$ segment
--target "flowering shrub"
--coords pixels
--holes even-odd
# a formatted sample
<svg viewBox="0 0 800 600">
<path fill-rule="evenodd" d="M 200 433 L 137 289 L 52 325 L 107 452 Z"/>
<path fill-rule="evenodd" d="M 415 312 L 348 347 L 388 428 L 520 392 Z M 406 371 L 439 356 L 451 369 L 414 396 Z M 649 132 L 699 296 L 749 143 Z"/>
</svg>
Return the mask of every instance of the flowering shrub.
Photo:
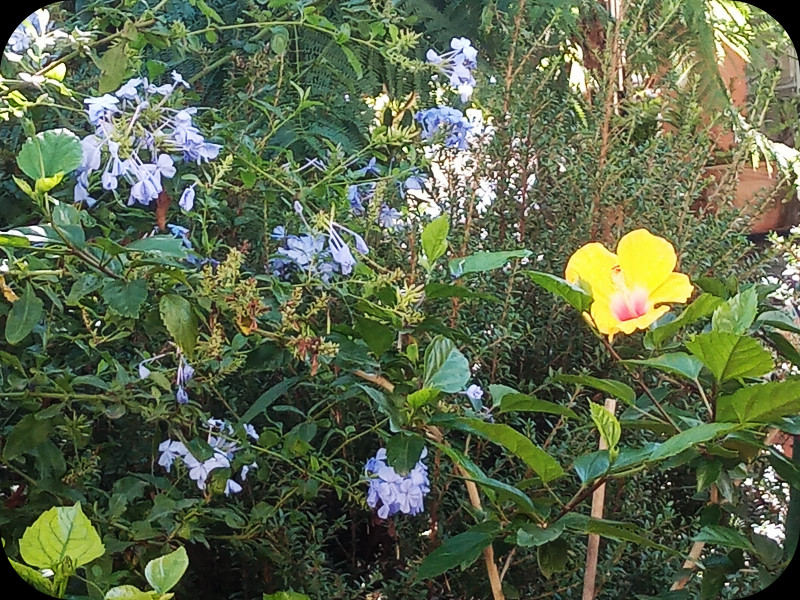
<svg viewBox="0 0 800 600">
<path fill-rule="evenodd" d="M 785 516 L 760 514 L 747 485 L 768 467 L 793 488 L 800 487 L 798 466 L 771 439 L 798 430 L 800 382 L 777 363 L 799 359 L 787 335 L 800 332 L 757 276 L 766 261 L 738 232 L 745 225 L 732 213 L 699 214 L 693 207 L 705 184 L 696 147 L 708 133 L 642 134 L 643 108 L 633 103 L 617 113 L 600 104 L 608 77 L 585 75 L 583 92 L 564 82 L 564 61 L 575 53 L 575 11 L 546 7 L 508 17 L 487 2 L 471 39 L 429 23 L 404 3 L 378 8 L 371 3 L 198 2 L 109 7 L 91 0 L 77 16 L 55 7 L 31 17 L 13 34 L 0 71 L 0 110 L 8 180 L 0 183 L 13 205 L 0 213 L 1 379 L 0 530 L 13 566 L 31 585 L 59 596 L 95 599 L 181 596 L 202 598 L 500 597 L 576 596 L 586 570 L 609 577 L 597 600 L 628 590 L 641 598 L 663 593 L 693 568 L 703 573 L 685 581 L 704 599 L 763 586 L 786 566 L 785 547 L 756 528 L 769 519 L 780 530 Z M 59 552 L 37 562 L 28 531 L 66 519 L 77 524 L 89 550 L 58 536 Z M 686 88 L 674 98 L 694 119 L 699 89 Z M 654 67 L 630 52 L 631 74 Z M 630 37 L 649 47 L 652 32 L 631 28 Z M 677 29 L 675 13 L 652 14 Z"/>
</svg>

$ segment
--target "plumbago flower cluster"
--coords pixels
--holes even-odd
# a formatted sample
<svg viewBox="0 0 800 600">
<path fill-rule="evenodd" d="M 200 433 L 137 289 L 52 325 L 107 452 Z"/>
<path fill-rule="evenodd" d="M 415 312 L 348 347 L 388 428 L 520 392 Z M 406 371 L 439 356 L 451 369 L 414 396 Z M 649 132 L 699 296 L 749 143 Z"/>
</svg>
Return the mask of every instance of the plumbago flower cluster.
<svg viewBox="0 0 800 600">
<path fill-rule="evenodd" d="M 304 219 L 302 204 L 295 202 L 294 207 L 308 232 L 300 235 L 287 234 L 285 226 L 274 227 L 271 237 L 284 243 L 277 250 L 278 256 L 270 260 L 270 268 L 275 276 L 288 280 L 296 272 L 303 272 L 309 277 L 317 277 L 327 284 L 336 272 L 345 276 L 351 274 L 356 261 L 350 248 L 339 232 L 347 233 L 353 238 L 357 252 L 363 255 L 368 254 L 369 250 L 363 238 L 357 233 L 335 221 L 332 216 L 320 215 L 318 227 L 313 227 Z"/>
<path fill-rule="evenodd" d="M 228 437 L 234 435 L 234 429 L 231 424 L 223 420 L 212 418 L 207 421 L 209 429 L 207 442 L 213 451 L 213 456 L 203 461 L 198 460 L 189 450 L 183 442 L 169 439 L 164 440 L 159 446 L 160 456 L 157 463 L 171 473 L 173 462 L 180 457 L 188 470 L 189 478 L 196 482 L 199 490 L 205 490 L 208 477 L 216 469 L 229 469 L 236 453 L 240 448 L 235 441 L 228 440 L 211 432 L 227 433 Z M 242 490 L 241 484 L 233 479 L 227 478 L 224 493 L 228 495 L 238 493 Z M 258 442 L 259 436 L 254 427 L 248 423 L 243 425 L 246 435 Z M 239 477 L 241 481 L 245 481 L 249 470 L 257 468 L 257 462 L 242 466 Z"/>
<path fill-rule="evenodd" d="M 177 89 L 190 87 L 180 74 L 173 70 L 171 83 L 157 86 L 144 78 L 132 78 L 114 93 L 85 100 L 89 120 L 96 130 L 82 140 L 83 160 L 78 172 L 78 181 L 74 189 L 74 200 L 91 206 L 97 201 L 90 196 L 91 176 L 96 170 L 101 172 L 100 182 L 103 189 L 116 193 L 121 178 L 130 184 L 128 206 L 137 203 L 147 206 L 163 191 L 163 178 L 172 179 L 176 173 L 174 154 L 180 154 L 183 162 L 207 162 L 218 157 L 221 146 L 206 141 L 192 121 L 196 108 L 177 109 L 169 105 Z M 178 203 L 183 210 L 190 211 L 194 204 L 195 193 L 193 184 L 183 190 Z"/>
<path fill-rule="evenodd" d="M 438 67 L 441 72 L 449 78 L 449 82 L 460 93 L 462 102 L 468 102 L 476 84 L 472 71 L 477 65 L 477 51 L 467 38 L 452 38 L 451 43 L 452 51 L 439 55 L 431 48 L 427 54 L 427 60 Z M 445 106 L 431 108 L 416 112 L 415 119 L 422 127 L 421 138 L 427 141 L 432 140 L 443 133 L 445 147 L 463 150 L 467 149 L 467 137 L 473 126 L 461 110 Z"/>
<path fill-rule="evenodd" d="M 194 376 L 195 370 L 186 360 L 182 352 L 178 352 L 177 358 L 178 362 L 178 366 L 176 374 L 176 399 L 179 404 L 185 404 L 189 402 L 189 397 L 185 387 Z M 141 361 L 138 366 L 138 372 L 140 379 L 145 379 L 151 375 L 151 372 L 146 365 L 167 356 L 167 352 Z"/>
<path fill-rule="evenodd" d="M 367 181 L 367 182 L 351 184 L 348 188 L 347 196 L 353 215 L 358 216 L 364 215 L 370 203 L 374 198 L 377 185 L 376 181 Z M 399 228 L 402 215 L 398 210 L 390 207 L 384 201 L 378 211 L 377 222 L 382 228 L 392 230 Z M 356 176 L 380 176 L 382 167 L 376 164 L 376 158 L 372 157 L 364 168 L 352 172 Z M 401 184 L 400 189 L 402 195 L 405 187 Z"/>
<path fill-rule="evenodd" d="M 387 452 L 385 448 L 380 448 L 375 456 L 367 461 L 365 468 L 367 475 L 371 476 L 367 498 L 368 505 L 377 510 L 377 514 L 380 518 L 385 519 L 399 512 L 410 515 L 415 515 L 423 511 L 423 501 L 425 496 L 430 490 L 430 484 L 427 473 L 427 467 L 422 461 L 427 455 L 427 449 L 423 448 L 420 459 L 412 470 L 404 476 L 397 473 L 395 469 L 387 464 Z"/>
</svg>

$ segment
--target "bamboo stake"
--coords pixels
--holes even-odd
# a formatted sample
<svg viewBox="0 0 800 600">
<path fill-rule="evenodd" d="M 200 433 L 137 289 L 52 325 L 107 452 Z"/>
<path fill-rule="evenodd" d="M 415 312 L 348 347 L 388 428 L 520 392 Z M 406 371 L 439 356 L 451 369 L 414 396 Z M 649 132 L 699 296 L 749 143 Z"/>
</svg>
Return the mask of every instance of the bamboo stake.
<svg viewBox="0 0 800 600">
<path fill-rule="evenodd" d="M 596 592 L 596 578 L 600 539 L 598 534 L 589 534 L 588 538 L 587 551 L 582 600 L 594 600 Z M 591 517 L 599 519 L 603 517 L 603 513 L 605 494 L 605 482 L 594 491 L 592 498 Z M 605 402 L 605 407 L 613 416 L 616 408 L 616 399 L 607 398 Z M 603 450 L 608 449 L 603 438 L 601 436 L 598 446 L 598 450 Z"/>
</svg>

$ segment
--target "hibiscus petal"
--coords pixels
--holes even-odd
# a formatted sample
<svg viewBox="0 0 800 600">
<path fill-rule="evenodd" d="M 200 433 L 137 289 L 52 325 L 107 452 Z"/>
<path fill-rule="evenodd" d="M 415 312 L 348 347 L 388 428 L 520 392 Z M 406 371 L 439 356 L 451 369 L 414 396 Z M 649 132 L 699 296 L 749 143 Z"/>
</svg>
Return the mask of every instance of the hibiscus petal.
<svg viewBox="0 0 800 600">
<path fill-rule="evenodd" d="M 633 288 L 640 286 L 644 287 L 650 293 L 657 289 L 669 276 L 673 271 L 677 263 L 677 258 L 674 248 L 671 243 L 664 239 L 654 235 L 645 229 L 637 229 L 627 234 L 620 239 L 617 249 L 617 256 L 628 287 Z"/>
<path fill-rule="evenodd" d="M 565 273 L 565 278 L 572 283 L 580 282 L 590 288 L 590 293 L 596 300 L 600 297 L 610 297 L 616 290 L 611 278 L 611 269 L 618 264 L 617 257 L 601 244 L 597 242 L 591 242 L 578 249 L 569 259 Z"/>
</svg>

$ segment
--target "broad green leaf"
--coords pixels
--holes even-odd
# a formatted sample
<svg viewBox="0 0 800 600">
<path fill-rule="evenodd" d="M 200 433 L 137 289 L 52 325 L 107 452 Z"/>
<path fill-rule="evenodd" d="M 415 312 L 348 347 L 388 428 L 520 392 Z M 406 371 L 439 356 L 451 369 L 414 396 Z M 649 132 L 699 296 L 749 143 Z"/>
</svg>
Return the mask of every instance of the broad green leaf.
<svg viewBox="0 0 800 600">
<path fill-rule="evenodd" d="M 636 395 L 633 389 L 628 385 L 618 381 L 609 379 L 601 379 L 586 375 L 557 374 L 553 379 L 554 382 L 565 383 L 572 383 L 587 386 L 601 391 L 621 400 L 627 404 L 632 405 L 636 399 Z"/>
<path fill-rule="evenodd" d="M 617 446 L 619 442 L 621 434 L 621 427 L 617 418 L 602 405 L 594 403 L 590 403 L 591 417 L 597 427 L 602 439 L 609 450 L 609 456 L 612 462 L 614 461 L 618 452 Z"/>
<path fill-rule="evenodd" d="M 437 576 L 459 565 L 465 568 L 474 562 L 491 542 L 497 530 L 497 525 L 492 523 L 482 523 L 465 532 L 448 539 L 444 543 L 425 558 L 419 568 L 417 575 L 419 579 L 429 579 Z"/>
<path fill-rule="evenodd" d="M 52 581 L 44 577 L 41 572 L 28 566 L 13 560 L 14 559 L 8 559 L 13 568 L 24 581 L 32 586 L 38 591 L 53 597 L 54 593 L 52 587 Z"/>
<path fill-rule="evenodd" d="M 0 247 L 29 247 L 31 243 L 25 236 L 17 233 L 5 232 L 0 233 Z"/>
<path fill-rule="evenodd" d="M 514 258 L 525 258 L 531 255 L 531 251 L 523 250 L 490 252 L 480 252 L 464 257 L 453 259 L 449 262 L 449 267 L 451 274 L 455 277 L 460 277 L 469 273 L 484 272 L 500 268 L 506 265 L 508 261 Z"/>
<path fill-rule="evenodd" d="M 632 359 L 622 361 L 623 363 L 639 365 L 653 368 L 664 372 L 683 377 L 690 380 L 696 380 L 702 368 L 703 364 L 699 359 L 683 352 L 676 352 L 662 355 L 654 358 L 638 360 Z"/>
<path fill-rule="evenodd" d="M 765 332 L 767 337 L 771 342 L 773 347 L 781 357 L 785 358 L 794 365 L 800 367 L 800 351 L 785 337 L 780 332 L 774 331 Z"/>
<path fill-rule="evenodd" d="M 705 442 L 733 430 L 737 426 L 726 423 L 711 423 L 697 426 L 686 430 L 672 437 L 663 443 L 656 447 L 650 457 L 652 461 L 661 460 L 676 455 L 700 443 Z"/>
<path fill-rule="evenodd" d="M 538 447 L 528 438 L 511 427 L 504 424 L 487 423 L 479 419 L 467 418 L 458 418 L 448 423 L 451 427 L 475 434 L 501 446 L 508 451 L 521 459 L 546 483 L 563 475 L 563 470 L 556 460 Z"/>
<path fill-rule="evenodd" d="M 710 332 L 696 335 L 692 340 L 686 343 L 687 349 L 704 363 L 718 382 L 723 383 L 728 380 L 746 377 L 758 377 L 771 371 L 774 367 L 770 353 L 761 346 L 755 339 L 727 332 Z"/>
<path fill-rule="evenodd" d="M 175 294 L 169 294 L 162 297 L 159 304 L 161 317 L 165 326 L 170 334 L 186 355 L 192 356 L 198 338 L 197 320 L 191 305 L 186 299 Z"/>
<path fill-rule="evenodd" d="M 493 406 L 501 406 L 502 398 L 509 394 L 520 394 L 517 390 L 508 386 L 500 384 L 490 384 L 488 387 L 489 394 L 491 395 Z"/>
<path fill-rule="evenodd" d="M 189 561 L 186 551 L 184 547 L 179 547 L 176 551 L 150 561 L 145 568 L 145 577 L 154 590 L 161 594 L 166 593 L 178 583 L 188 567 Z"/>
<path fill-rule="evenodd" d="M 112 588 L 108 591 L 104 597 L 104 600 L 155 600 L 154 594 L 149 592 L 145 592 L 132 585 L 123 585 Z"/>
<path fill-rule="evenodd" d="M 720 298 L 708 293 L 704 293 L 687 306 L 681 314 L 673 320 L 660 326 L 648 333 L 652 338 L 654 345 L 659 346 L 667 339 L 671 337 L 683 328 L 711 314 L 724 301 Z"/>
<path fill-rule="evenodd" d="M 457 349 L 452 341 L 440 335 L 435 337 L 426 349 L 424 357 L 425 367 L 425 374 L 424 387 L 436 388 L 446 393 L 457 393 L 464 390 L 471 375 L 468 362 L 465 356 Z"/>
<path fill-rule="evenodd" d="M 114 312 L 124 317 L 134 318 L 138 317 L 139 311 L 147 296 L 147 282 L 143 279 L 137 279 L 132 281 L 116 280 L 109 281 L 103 286 L 102 295 L 109 308 Z"/>
<path fill-rule="evenodd" d="M 533 271 L 525 271 L 534 283 L 567 301 L 570 305 L 581 313 L 589 310 L 593 300 L 591 295 L 582 288 L 554 275 L 548 273 Z"/>
<path fill-rule="evenodd" d="M 73 206 L 61 203 L 54 208 L 52 214 L 52 225 L 55 232 L 60 238 L 64 238 L 72 245 L 82 250 L 85 246 L 85 233 L 81 224 L 81 219 L 80 212 Z"/>
<path fill-rule="evenodd" d="M 364 317 L 357 317 L 353 328 L 364 340 L 376 357 L 380 358 L 393 344 L 396 338 L 394 330 L 374 320 Z"/>
<path fill-rule="evenodd" d="M 462 453 L 449 446 L 439 444 L 437 446 L 465 471 L 467 478 L 482 487 L 490 498 L 494 502 L 493 492 L 498 492 L 506 497 L 516 505 L 521 513 L 526 514 L 538 519 L 540 515 L 530 497 L 516 487 L 489 477 L 484 474 L 481 469 Z"/>
<path fill-rule="evenodd" d="M 419 434 L 411 434 L 403 432 L 396 434 L 390 438 L 386 446 L 387 458 L 387 463 L 401 475 L 404 476 L 414 468 L 419 460 L 425 445 L 424 439 Z"/>
<path fill-rule="evenodd" d="M 514 392 L 501 395 L 500 406 L 498 413 L 507 412 L 539 412 L 552 414 L 556 414 L 571 418 L 578 418 L 577 413 L 565 406 L 551 402 L 542 400 L 534 396 Z M 492 386 L 489 386 L 491 391 Z"/>
<path fill-rule="evenodd" d="M 598 477 L 606 473 L 610 467 L 610 460 L 608 450 L 602 450 L 593 452 L 589 454 L 578 457 L 573 464 L 574 470 L 583 484 Z"/>
<path fill-rule="evenodd" d="M 174 258 L 182 258 L 186 256 L 186 251 L 181 239 L 166 235 L 155 235 L 133 241 L 124 247 L 126 251 L 133 252 L 152 253 L 165 258 L 169 257 Z"/>
<path fill-rule="evenodd" d="M 274 385 L 260 395 L 256 401 L 249 407 L 239 420 L 240 424 L 248 423 L 255 417 L 263 412 L 281 396 L 287 392 L 291 386 L 295 384 L 300 379 L 299 375 L 294 377 L 287 378 Z"/>
<path fill-rule="evenodd" d="M 288 30 L 283 26 L 277 26 L 271 28 L 272 35 L 270 41 L 270 49 L 278 56 L 285 54 L 290 39 Z"/>
<path fill-rule="evenodd" d="M 738 548 L 751 552 L 755 552 L 751 543 L 741 532 L 727 527 L 716 525 L 706 525 L 700 531 L 696 537 L 695 535 L 694 541 L 701 541 L 710 544 L 720 545 L 730 548 Z"/>
<path fill-rule="evenodd" d="M 97 275 L 89 273 L 84 273 L 79 276 L 73 284 L 65 300 L 66 304 L 71 305 L 76 305 L 85 296 L 97 290 L 103 286 L 103 279 Z"/>
<path fill-rule="evenodd" d="M 70 507 L 55 507 L 46 511 L 30 526 L 25 531 L 19 542 L 20 553 L 24 561 L 30 565 L 43 569 L 56 569 L 66 557 L 70 557 L 73 565 L 77 567 L 88 563 L 104 554 L 105 548 L 97 532 L 81 509 L 80 502 Z"/>
<path fill-rule="evenodd" d="M 565 569 L 568 556 L 569 545 L 565 540 L 558 538 L 537 547 L 537 561 L 540 572 L 548 579 L 554 574 Z"/>
<path fill-rule="evenodd" d="M 14 345 L 20 342 L 31 332 L 42 316 L 43 308 L 43 302 L 37 297 L 29 283 L 27 283 L 24 293 L 13 304 L 8 314 L 5 329 L 5 338 L 8 343 Z"/>
<path fill-rule="evenodd" d="M 489 293 L 481 292 L 476 292 L 464 286 L 460 285 L 433 282 L 425 285 L 425 295 L 427 299 L 431 299 L 450 298 L 454 297 L 461 298 L 473 298 L 480 299 L 492 302 L 503 302 L 498 297 Z"/>
<path fill-rule="evenodd" d="M 53 428 L 52 420 L 38 418 L 33 414 L 28 414 L 23 417 L 14 427 L 8 435 L 3 450 L 3 456 L 5 460 L 10 461 L 20 456 L 25 453 L 29 453 L 43 443 L 48 440 Z"/>
<path fill-rule="evenodd" d="M 123 40 L 110 48 L 97 62 L 97 66 L 101 69 L 101 73 L 98 85 L 98 90 L 101 95 L 117 90 L 123 82 L 128 63 L 128 58 L 127 53 L 128 45 L 127 41 Z"/>
<path fill-rule="evenodd" d="M 439 396 L 441 390 L 434 388 L 424 388 L 407 395 L 407 401 L 408 405 L 415 409 L 419 408 L 431 402 Z"/>
<path fill-rule="evenodd" d="M 729 395 L 721 396 L 717 399 L 716 415 L 716 421 L 745 423 L 749 422 L 766 423 L 776 420 L 784 416 L 796 415 L 800 410 L 800 380 L 795 379 L 780 381 L 775 381 L 762 384 L 746 386 Z"/>
<path fill-rule="evenodd" d="M 564 526 L 561 521 L 557 521 L 546 528 L 541 527 L 532 523 L 527 523 L 518 529 L 516 535 L 516 545 L 523 547 L 536 547 L 552 541 L 560 537 L 564 530 Z"/>
<path fill-rule="evenodd" d="M 196 0 L 196 5 L 199 10 L 209 19 L 215 22 L 220 25 L 224 25 L 224 21 L 217 12 L 206 3 L 205 0 Z"/>
<path fill-rule="evenodd" d="M 599 519 L 589 518 L 586 522 L 584 532 L 591 534 L 596 534 L 607 538 L 630 542 L 646 547 L 657 549 L 672 555 L 679 555 L 677 551 L 652 541 L 645 536 L 643 530 L 637 526 Z M 637 531 L 642 531 L 642 533 L 637 533 Z"/>
<path fill-rule="evenodd" d="M 38 133 L 23 144 L 17 157 L 17 163 L 24 174 L 34 180 L 51 178 L 60 173 L 65 174 L 72 172 L 79 167 L 82 161 L 82 150 L 79 138 L 73 133 L 66 129 L 55 129 Z"/>
<path fill-rule="evenodd" d="M 709 460 L 705 460 L 698 465 L 697 470 L 697 490 L 701 491 L 707 488 L 712 484 L 717 481 L 722 469 L 722 463 L 714 459 Z"/>
<path fill-rule="evenodd" d="M 712 331 L 725 332 L 740 334 L 745 333 L 755 320 L 758 302 L 757 292 L 753 286 L 727 300 L 716 308 L 712 316 Z"/>
<path fill-rule="evenodd" d="M 788 459 L 784 454 L 773 447 L 768 448 L 769 453 L 768 460 L 770 464 L 779 476 L 797 490 L 800 490 L 800 465 L 796 464 Z"/>
<path fill-rule="evenodd" d="M 421 237 L 423 250 L 427 259 L 428 264 L 432 266 L 434 262 L 446 252 L 448 243 L 446 238 L 449 232 L 449 223 L 446 215 L 441 215 L 429 223 L 424 229 Z"/>
<path fill-rule="evenodd" d="M 297 592 L 291 591 L 282 591 L 272 594 L 262 594 L 262 600 L 311 600 L 309 596 Z"/>
<path fill-rule="evenodd" d="M 756 320 L 756 325 L 767 325 L 773 328 L 798 334 L 800 334 L 800 328 L 794 321 L 791 316 L 784 312 L 779 310 L 774 310 L 761 313 Z"/>
<path fill-rule="evenodd" d="M 52 176 L 37 179 L 35 185 L 35 191 L 41 193 L 45 193 L 50 191 L 58 185 L 63 179 L 65 175 L 62 171 Z"/>
</svg>

